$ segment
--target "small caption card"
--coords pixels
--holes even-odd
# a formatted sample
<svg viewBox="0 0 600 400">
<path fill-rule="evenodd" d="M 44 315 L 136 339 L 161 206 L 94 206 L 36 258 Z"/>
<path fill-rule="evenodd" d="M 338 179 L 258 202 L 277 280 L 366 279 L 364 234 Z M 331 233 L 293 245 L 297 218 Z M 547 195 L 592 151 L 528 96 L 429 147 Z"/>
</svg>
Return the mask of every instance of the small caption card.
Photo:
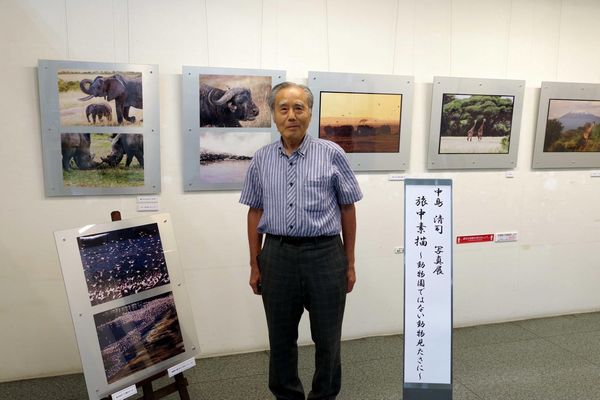
<svg viewBox="0 0 600 400">
<path fill-rule="evenodd" d="M 168 376 L 171 377 L 175 376 L 175 375 L 193 367 L 196 365 L 195 358 L 191 357 L 193 358 L 191 358 L 168 369 Z"/>
<path fill-rule="evenodd" d="M 133 385 L 128 387 L 122 390 L 111 395 L 112 400 L 122 400 L 137 394 L 137 389 L 135 384 Z"/>
</svg>

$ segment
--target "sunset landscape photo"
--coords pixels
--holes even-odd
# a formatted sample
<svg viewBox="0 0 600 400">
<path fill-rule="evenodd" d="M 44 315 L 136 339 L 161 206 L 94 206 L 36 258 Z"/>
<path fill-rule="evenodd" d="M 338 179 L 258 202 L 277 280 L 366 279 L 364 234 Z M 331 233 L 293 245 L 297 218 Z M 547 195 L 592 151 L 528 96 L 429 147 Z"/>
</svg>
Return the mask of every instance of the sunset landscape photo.
<svg viewBox="0 0 600 400">
<path fill-rule="evenodd" d="M 396 94 L 354 93 L 336 92 L 321 92 L 320 101 L 319 138 L 333 141 L 342 147 L 347 153 L 393 153 L 399 151 L 400 143 L 400 126 L 402 95 Z"/>
</svg>

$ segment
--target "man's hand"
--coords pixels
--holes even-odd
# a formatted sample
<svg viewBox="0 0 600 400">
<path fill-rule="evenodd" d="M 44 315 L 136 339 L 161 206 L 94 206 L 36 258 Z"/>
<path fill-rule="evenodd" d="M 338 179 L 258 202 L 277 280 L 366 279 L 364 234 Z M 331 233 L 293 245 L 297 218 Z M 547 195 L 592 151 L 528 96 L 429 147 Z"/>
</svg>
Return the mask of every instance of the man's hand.
<svg viewBox="0 0 600 400">
<path fill-rule="evenodd" d="M 347 285 L 348 283 L 347 289 L 347 293 L 351 293 L 356 282 L 356 275 L 354 266 L 349 266 L 347 272 Z"/>
<path fill-rule="evenodd" d="M 258 267 L 258 265 L 252 266 L 251 267 L 250 278 L 249 283 L 255 295 L 260 295 L 262 291 L 260 285 L 261 285 L 260 280 L 260 271 Z"/>
</svg>

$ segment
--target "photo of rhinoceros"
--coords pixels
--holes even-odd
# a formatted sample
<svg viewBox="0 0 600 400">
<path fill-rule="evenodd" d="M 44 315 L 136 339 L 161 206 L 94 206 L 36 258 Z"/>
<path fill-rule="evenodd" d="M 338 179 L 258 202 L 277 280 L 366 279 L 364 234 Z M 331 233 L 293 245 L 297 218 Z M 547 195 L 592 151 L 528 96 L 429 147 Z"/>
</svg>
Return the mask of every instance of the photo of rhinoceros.
<svg viewBox="0 0 600 400">
<path fill-rule="evenodd" d="M 116 134 L 98 133 L 61 133 L 61 151 L 63 175 L 63 183 L 65 187 L 95 187 L 99 188 L 140 186 L 144 186 L 144 151 L 142 134 L 128 134 L 120 133 Z"/>
</svg>

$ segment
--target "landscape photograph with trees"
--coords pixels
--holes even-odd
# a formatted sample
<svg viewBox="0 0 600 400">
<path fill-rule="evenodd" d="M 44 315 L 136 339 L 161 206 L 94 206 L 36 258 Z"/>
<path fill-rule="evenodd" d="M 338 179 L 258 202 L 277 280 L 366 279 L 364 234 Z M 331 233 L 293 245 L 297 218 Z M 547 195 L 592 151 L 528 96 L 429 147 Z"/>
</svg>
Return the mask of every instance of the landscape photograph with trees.
<svg viewBox="0 0 600 400">
<path fill-rule="evenodd" d="M 544 152 L 600 152 L 600 101 L 596 100 L 578 100 L 550 99 L 544 139 Z"/>
<path fill-rule="evenodd" d="M 471 94 L 453 94 L 443 93 L 440 132 L 439 154 L 509 154 L 514 104 L 514 96 Z"/>
</svg>

